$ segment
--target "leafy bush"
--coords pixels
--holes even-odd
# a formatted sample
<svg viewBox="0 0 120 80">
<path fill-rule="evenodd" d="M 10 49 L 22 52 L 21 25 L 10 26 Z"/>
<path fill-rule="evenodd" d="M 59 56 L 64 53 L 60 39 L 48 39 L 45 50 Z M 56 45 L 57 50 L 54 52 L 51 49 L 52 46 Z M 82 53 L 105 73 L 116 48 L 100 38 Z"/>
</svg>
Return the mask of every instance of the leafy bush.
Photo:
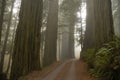
<svg viewBox="0 0 120 80">
<path fill-rule="evenodd" d="M 115 40 L 113 41 L 103 45 L 103 47 L 97 51 L 97 53 L 95 55 L 94 65 L 94 69 L 91 69 L 90 72 L 93 76 L 102 78 L 102 80 L 120 80 L 120 38 L 117 37 L 113 39 Z"/>
<path fill-rule="evenodd" d="M 92 67 L 93 65 L 94 58 L 95 54 L 95 50 L 96 49 L 92 48 L 90 49 L 89 49 L 85 52 L 83 53 L 83 57 L 85 61 L 86 62 L 87 62 L 89 67 Z"/>
<path fill-rule="evenodd" d="M 111 54 L 110 50 L 109 50 L 106 48 L 102 48 L 96 53 L 95 62 L 94 60 L 94 65 L 95 67 L 103 69 L 108 67 L 109 63 L 110 65 Z"/>
</svg>

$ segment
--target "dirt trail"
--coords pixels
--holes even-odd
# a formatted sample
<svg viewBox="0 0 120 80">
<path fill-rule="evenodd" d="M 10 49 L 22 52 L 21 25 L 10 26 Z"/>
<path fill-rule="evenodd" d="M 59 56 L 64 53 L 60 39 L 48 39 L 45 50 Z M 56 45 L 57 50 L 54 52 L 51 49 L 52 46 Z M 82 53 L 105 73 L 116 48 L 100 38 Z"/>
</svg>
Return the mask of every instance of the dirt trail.
<svg viewBox="0 0 120 80">
<path fill-rule="evenodd" d="M 51 65 L 51 67 L 47 67 L 49 68 L 42 71 L 42 72 L 40 71 L 36 72 L 36 71 L 32 73 L 27 76 L 20 79 L 18 80 L 95 80 L 93 77 L 92 79 L 88 73 L 87 69 L 87 65 L 82 61 L 77 60 L 73 59 L 66 61 L 64 63 L 57 65 L 56 63 L 54 67 L 54 65 Z"/>
<path fill-rule="evenodd" d="M 52 72 L 50 73 L 43 79 L 41 80 L 54 80 L 59 73 L 66 65 L 67 64 L 72 61 L 70 60 L 68 61 L 67 61 L 62 64 Z"/>
<path fill-rule="evenodd" d="M 75 60 L 73 60 L 71 64 L 71 66 L 69 66 L 70 68 L 64 80 L 78 80 L 76 78 L 75 65 Z"/>
<path fill-rule="evenodd" d="M 43 79 L 41 80 L 96 80 L 92 78 L 91 78 L 88 73 L 87 71 L 87 67 L 85 63 L 81 61 L 78 61 L 73 59 L 68 61 L 67 61 L 61 65 L 52 72 L 50 73 Z"/>
<path fill-rule="evenodd" d="M 75 70 L 77 78 L 76 80 L 97 80 L 91 77 L 90 76 L 87 69 L 87 64 L 82 61 L 76 61 L 75 64 L 76 62 L 75 67 L 76 72 Z"/>
</svg>

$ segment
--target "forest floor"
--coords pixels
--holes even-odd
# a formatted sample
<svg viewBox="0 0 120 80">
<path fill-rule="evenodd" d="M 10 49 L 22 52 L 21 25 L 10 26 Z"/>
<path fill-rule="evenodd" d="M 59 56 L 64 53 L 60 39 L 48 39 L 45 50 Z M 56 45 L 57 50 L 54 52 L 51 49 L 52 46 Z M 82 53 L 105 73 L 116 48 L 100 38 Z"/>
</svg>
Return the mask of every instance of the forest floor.
<svg viewBox="0 0 120 80">
<path fill-rule="evenodd" d="M 79 61 L 74 59 L 70 60 L 69 60 L 61 64 L 62 63 L 56 63 L 47 68 L 41 72 L 42 71 L 38 72 L 34 72 L 30 74 L 25 78 L 23 79 L 19 79 L 22 80 L 95 80 L 95 79 L 90 77 L 90 75 L 89 75 L 87 70 L 87 66 L 83 61 Z"/>
</svg>

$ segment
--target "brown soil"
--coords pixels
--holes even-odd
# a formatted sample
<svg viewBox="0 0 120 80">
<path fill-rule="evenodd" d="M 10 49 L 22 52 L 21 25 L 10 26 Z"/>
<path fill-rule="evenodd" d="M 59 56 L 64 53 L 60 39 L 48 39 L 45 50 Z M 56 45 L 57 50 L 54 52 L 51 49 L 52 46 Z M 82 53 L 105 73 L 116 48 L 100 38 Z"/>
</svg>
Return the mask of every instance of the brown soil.
<svg viewBox="0 0 120 80">
<path fill-rule="evenodd" d="M 65 64 L 59 65 L 62 63 L 58 62 L 56 63 L 47 68 L 46 68 L 41 71 L 35 71 L 31 73 L 27 76 L 25 77 L 23 77 L 19 80 L 48 80 L 48 79 L 51 80 L 97 80 L 91 77 L 90 76 L 88 73 L 86 62 L 85 64 L 83 61 L 73 60 L 69 60 L 64 63 Z M 62 68 L 57 68 L 60 67 Z M 47 79 L 45 79 L 46 78 L 47 76 Z M 54 78 L 53 76 L 54 74 Z"/>
<path fill-rule="evenodd" d="M 67 62 L 69 63 L 66 63 L 62 69 L 58 74 L 54 80 L 64 80 L 65 77 L 70 68 L 71 62 Z"/>
<path fill-rule="evenodd" d="M 90 76 L 88 72 L 87 65 L 87 64 L 82 61 L 76 61 L 76 65 L 75 63 L 76 67 L 76 72 L 77 80 L 97 80 L 91 77 Z"/>
<path fill-rule="evenodd" d="M 47 67 L 40 71 L 34 71 L 31 73 L 30 73 L 26 76 L 21 77 L 19 80 L 41 80 L 51 72 L 57 68 L 61 63 L 62 62 L 56 62 L 54 63 L 48 67 Z"/>
</svg>

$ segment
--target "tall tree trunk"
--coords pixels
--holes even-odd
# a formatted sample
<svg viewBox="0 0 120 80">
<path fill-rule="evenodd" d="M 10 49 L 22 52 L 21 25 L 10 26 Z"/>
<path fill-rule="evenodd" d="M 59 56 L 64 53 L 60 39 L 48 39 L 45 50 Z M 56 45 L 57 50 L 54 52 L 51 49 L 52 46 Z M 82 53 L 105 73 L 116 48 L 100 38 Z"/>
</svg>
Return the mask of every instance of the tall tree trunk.
<svg viewBox="0 0 120 80">
<path fill-rule="evenodd" d="M 11 45 L 9 46 L 11 46 L 9 50 L 9 55 L 10 55 L 8 60 L 8 64 L 7 68 L 5 72 L 7 75 L 9 72 L 10 66 L 12 61 L 11 58 L 12 60 L 13 47 L 14 45 L 15 33 L 17 25 L 17 15 L 15 19 L 13 34 L 12 35 Z M 17 14 L 18 14 L 18 13 L 17 12 Z"/>
<path fill-rule="evenodd" d="M 81 27 L 80 36 L 81 40 L 80 38 L 81 50 L 83 47 L 83 29 L 82 22 L 82 18 L 81 20 Z"/>
<path fill-rule="evenodd" d="M 1 0 L 1 4 L 0 17 L 0 46 L 1 44 L 1 40 L 2 28 L 4 15 L 5 8 L 6 4 L 6 0 Z"/>
<path fill-rule="evenodd" d="M 0 69 L 0 72 L 2 72 L 4 63 L 5 52 L 6 50 L 8 38 L 10 30 L 11 23 L 13 10 L 15 0 L 13 0 L 12 4 L 11 9 L 10 15 L 8 20 L 8 24 L 5 37 L 4 42 L 3 48 L 1 54 Z"/>
<path fill-rule="evenodd" d="M 20 12 L 19 21 L 18 27 L 17 27 L 15 39 L 13 52 L 12 61 L 11 75 L 10 78 L 12 80 L 16 80 L 21 76 L 23 76 L 34 70 L 40 70 L 40 36 L 41 32 L 42 18 L 43 1 L 44 0 L 22 0 Z"/>
<path fill-rule="evenodd" d="M 80 27 L 81 26 L 80 34 L 80 38 L 81 50 L 83 47 L 83 27 L 82 23 L 83 25 L 82 20 L 83 22 L 82 15 L 82 3 L 81 1 L 80 8 L 80 23 L 81 21 L 80 25 L 81 23 Z"/>
<path fill-rule="evenodd" d="M 83 43 L 82 53 L 84 51 L 85 51 L 90 48 L 94 48 L 95 46 L 95 32 L 94 19 L 94 7 L 93 0 L 88 0 L 86 1 L 87 5 L 87 12 L 86 25 L 85 37 Z"/>
<path fill-rule="evenodd" d="M 95 33 L 96 47 L 99 48 L 105 43 L 106 43 L 112 40 L 113 38 L 114 33 L 113 24 L 112 13 L 111 4 L 111 0 L 94 0 L 94 15 L 95 29 Z"/>
<path fill-rule="evenodd" d="M 114 20 L 113 19 L 114 23 L 114 29 L 115 35 L 120 37 L 120 0 L 111 0 L 112 2 L 113 14 L 113 18 Z"/>
<path fill-rule="evenodd" d="M 44 59 L 43 62 L 44 60 L 43 65 L 44 67 L 49 65 L 53 63 L 55 60 L 56 62 L 56 58 L 57 44 L 57 34 L 58 20 L 58 0 L 49 0 L 49 10 L 47 24 L 46 36 L 45 43 Z"/>
<path fill-rule="evenodd" d="M 70 58 L 71 58 L 71 56 L 69 52 L 69 47 L 70 49 L 69 44 L 69 40 L 70 42 L 69 37 L 70 37 L 69 34 L 70 36 L 69 30 L 69 26 L 63 26 L 63 24 L 60 28 L 61 34 L 61 53 L 60 58 L 61 56 L 61 61 L 64 61 Z"/>
<path fill-rule="evenodd" d="M 103 44 L 113 40 L 114 31 L 113 28 L 112 10 L 111 7 L 111 0 L 87 0 L 87 18 L 86 29 L 84 42 L 82 51 L 86 51 L 88 49 L 92 48 L 96 48 L 97 51 L 100 47 L 102 47 Z M 81 56 L 82 58 L 82 53 Z"/>
<path fill-rule="evenodd" d="M 74 20 L 75 16 L 71 15 L 74 17 L 70 18 L 73 20 L 70 21 L 69 32 L 69 43 L 68 56 L 66 57 L 70 58 L 74 58 L 74 30 L 75 22 L 74 24 L 75 21 Z"/>
</svg>

